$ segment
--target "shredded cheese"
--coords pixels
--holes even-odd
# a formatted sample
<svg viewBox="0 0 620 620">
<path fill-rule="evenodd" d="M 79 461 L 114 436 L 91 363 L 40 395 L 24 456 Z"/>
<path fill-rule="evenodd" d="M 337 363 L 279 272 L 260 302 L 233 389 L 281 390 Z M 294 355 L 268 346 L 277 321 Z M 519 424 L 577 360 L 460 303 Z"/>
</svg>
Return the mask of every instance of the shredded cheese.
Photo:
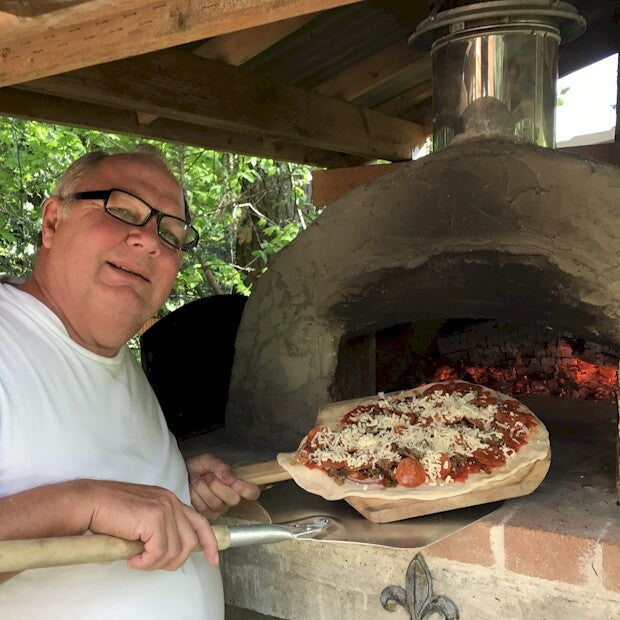
<svg viewBox="0 0 620 620">
<path fill-rule="evenodd" d="M 434 391 L 427 395 L 409 395 L 402 399 L 396 397 L 388 398 L 380 394 L 375 408 L 352 415 L 335 427 L 319 429 L 306 446 L 304 457 L 310 462 L 318 466 L 346 467 L 347 470 L 372 469 L 382 462 L 398 463 L 407 454 L 417 455 L 427 475 L 427 483 L 432 485 L 452 483 L 452 477 L 441 471 L 442 459 L 460 455 L 466 458 L 478 449 L 485 449 L 495 444 L 507 459 L 516 453 L 502 443 L 502 429 L 510 428 L 495 421 L 495 416 L 498 411 L 498 403 L 481 406 L 475 404 L 476 393 L 447 393 Z M 525 426 L 518 422 L 509 430 L 513 434 L 519 425 Z"/>
</svg>

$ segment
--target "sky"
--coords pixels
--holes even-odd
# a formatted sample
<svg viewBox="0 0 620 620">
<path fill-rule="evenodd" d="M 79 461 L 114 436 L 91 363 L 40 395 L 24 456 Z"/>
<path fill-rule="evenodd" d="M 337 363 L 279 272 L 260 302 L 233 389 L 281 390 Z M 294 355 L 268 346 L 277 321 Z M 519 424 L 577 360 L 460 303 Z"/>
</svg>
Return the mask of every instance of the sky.
<svg viewBox="0 0 620 620">
<path fill-rule="evenodd" d="M 556 107 L 556 142 L 558 146 L 576 136 L 612 130 L 612 138 L 616 120 L 616 112 L 614 107 L 616 103 L 618 54 L 609 57 L 563 77 L 558 80 L 557 93 L 565 103 Z M 570 87 L 565 94 L 561 95 L 561 88 Z"/>
</svg>

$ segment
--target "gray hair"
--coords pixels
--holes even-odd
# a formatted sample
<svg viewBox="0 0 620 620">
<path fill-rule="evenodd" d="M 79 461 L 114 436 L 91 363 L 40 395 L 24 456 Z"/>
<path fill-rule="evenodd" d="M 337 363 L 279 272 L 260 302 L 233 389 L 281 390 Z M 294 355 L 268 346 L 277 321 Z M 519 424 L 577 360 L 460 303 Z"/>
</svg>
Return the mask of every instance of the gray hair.
<svg viewBox="0 0 620 620">
<path fill-rule="evenodd" d="M 83 155 L 73 162 L 59 177 L 53 190 L 52 195 L 62 200 L 73 193 L 86 174 L 104 160 L 112 158 L 139 158 L 157 164 L 174 178 L 169 165 L 161 151 L 150 145 L 144 144 L 130 150 L 114 152 L 98 149 Z M 185 217 L 186 221 L 191 222 L 191 216 L 187 201 L 184 194 Z"/>
</svg>

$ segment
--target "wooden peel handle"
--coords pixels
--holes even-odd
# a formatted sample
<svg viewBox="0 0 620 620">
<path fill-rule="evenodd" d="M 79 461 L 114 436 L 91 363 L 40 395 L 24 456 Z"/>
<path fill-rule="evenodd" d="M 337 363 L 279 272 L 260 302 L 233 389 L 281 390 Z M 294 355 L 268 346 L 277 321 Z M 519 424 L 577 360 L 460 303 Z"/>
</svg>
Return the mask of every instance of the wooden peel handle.
<svg viewBox="0 0 620 620">
<path fill-rule="evenodd" d="M 26 540 L 0 541 L 0 573 L 26 570 L 27 569 L 111 561 L 128 559 L 143 551 L 145 545 L 140 541 L 130 541 L 102 534 L 46 538 Z M 219 550 L 227 549 L 230 545 L 230 533 L 227 527 L 221 526 L 212 526 L 218 545 Z M 203 548 L 198 545 L 193 551 L 199 551 Z"/>
<path fill-rule="evenodd" d="M 232 472 L 239 478 L 251 482 L 257 485 L 265 485 L 290 479 L 291 475 L 277 463 L 278 462 L 274 460 L 235 468 Z"/>
<path fill-rule="evenodd" d="M 24 540 L 0 541 L 0 573 L 20 571 L 28 569 L 128 559 L 143 551 L 144 545 L 139 541 L 130 541 L 102 534 L 46 538 Z M 290 479 L 290 475 L 275 460 L 241 467 L 234 470 L 235 475 L 241 479 L 251 481 L 259 486 Z M 225 526 L 212 526 L 220 551 L 230 547 L 230 531 Z M 195 551 L 201 550 L 201 546 L 197 546 Z"/>
</svg>

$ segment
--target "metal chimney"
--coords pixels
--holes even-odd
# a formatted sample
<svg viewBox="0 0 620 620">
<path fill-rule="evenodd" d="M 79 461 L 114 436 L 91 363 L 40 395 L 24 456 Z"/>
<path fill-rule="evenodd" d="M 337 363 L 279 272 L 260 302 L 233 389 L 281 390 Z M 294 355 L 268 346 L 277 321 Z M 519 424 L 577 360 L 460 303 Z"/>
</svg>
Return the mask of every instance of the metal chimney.
<svg viewBox="0 0 620 620">
<path fill-rule="evenodd" d="M 420 24 L 408 41 L 412 47 L 431 51 L 433 71 L 433 104 L 434 108 L 433 141 L 434 150 L 439 150 L 457 138 L 495 136 L 551 148 L 555 147 L 555 113 L 558 47 L 561 41 L 568 41 L 580 35 L 585 29 L 585 20 L 571 4 L 552 0 L 523 0 L 519 2 L 500 0 L 472 4 L 438 12 Z"/>
</svg>

